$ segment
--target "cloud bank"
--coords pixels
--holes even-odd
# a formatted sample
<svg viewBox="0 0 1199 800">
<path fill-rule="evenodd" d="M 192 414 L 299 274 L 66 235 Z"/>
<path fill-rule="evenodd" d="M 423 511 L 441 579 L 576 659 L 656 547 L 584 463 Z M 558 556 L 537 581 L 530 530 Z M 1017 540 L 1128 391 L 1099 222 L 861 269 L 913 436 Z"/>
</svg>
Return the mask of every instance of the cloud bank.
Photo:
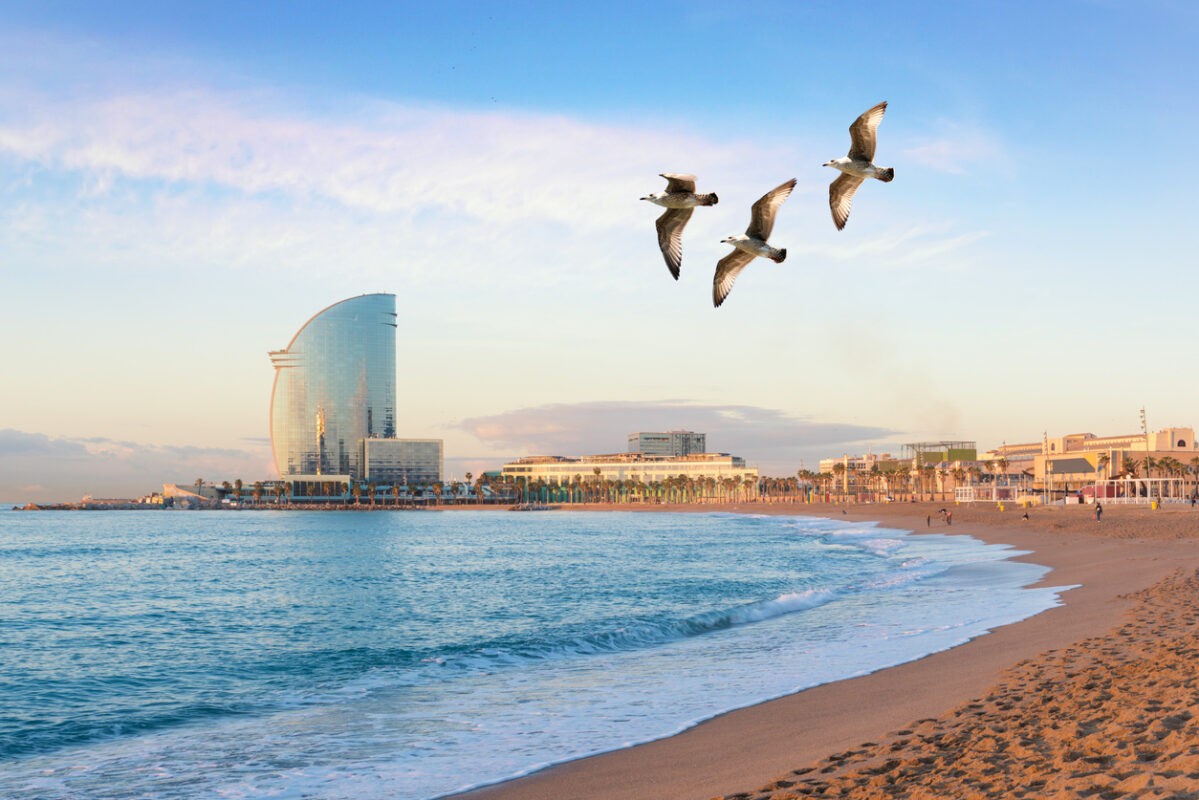
<svg viewBox="0 0 1199 800">
<path fill-rule="evenodd" d="M 191 483 L 198 478 L 219 481 L 241 478 L 246 483 L 271 479 L 275 474 L 268 447 L 260 444 L 243 449 L 147 444 L 103 438 L 59 438 L 9 428 L 0 430 L 0 503 L 73 501 L 87 494 L 99 497 L 136 497 L 160 490 L 164 482 Z"/>
<path fill-rule="evenodd" d="M 887 428 L 838 423 L 822 423 L 792 416 L 781 411 L 745 405 L 707 405 L 678 400 L 646 402 L 601 401 L 572 404 L 552 404 L 461 420 L 456 426 L 496 448 L 506 448 L 523 455 L 576 455 L 621 452 L 626 450 L 628 433 L 685 429 L 706 433 L 709 451 L 733 453 L 772 475 L 792 475 L 804 461 L 813 470 L 819 458 L 890 438 L 898 433 Z"/>
</svg>

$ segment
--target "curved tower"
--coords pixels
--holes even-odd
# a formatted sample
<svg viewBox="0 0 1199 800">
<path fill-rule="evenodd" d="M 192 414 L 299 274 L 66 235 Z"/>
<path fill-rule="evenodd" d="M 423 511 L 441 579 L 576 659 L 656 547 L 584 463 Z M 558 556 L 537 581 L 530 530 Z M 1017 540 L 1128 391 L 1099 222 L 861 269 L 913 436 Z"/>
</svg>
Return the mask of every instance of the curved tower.
<svg viewBox="0 0 1199 800">
<path fill-rule="evenodd" d="M 360 440 L 375 437 L 395 437 L 396 360 L 396 310 L 394 294 L 367 294 L 338 302 L 317 313 L 302 326 L 285 349 L 269 353 L 276 370 L 271 402 L 271 439 L 276 469 L 281 477 L 301 475 L 345 475 L 362 478 Z"/>
</svg>

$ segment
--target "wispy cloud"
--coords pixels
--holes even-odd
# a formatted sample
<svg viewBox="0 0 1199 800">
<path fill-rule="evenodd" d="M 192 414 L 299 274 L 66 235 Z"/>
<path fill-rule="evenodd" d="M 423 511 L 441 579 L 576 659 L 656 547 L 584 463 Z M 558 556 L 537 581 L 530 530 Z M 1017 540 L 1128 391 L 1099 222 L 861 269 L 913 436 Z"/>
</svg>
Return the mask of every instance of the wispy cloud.
<svg viewBox="0 0 1199 800">
<path fill-rule="evenodd" d="M 707 433 L 708 450 L 736 454 L 772 474 L 790 474 L 797 469 L 802 459 L 813 465 L 816 459 L 852 445 L 887 439 L 897 433 L 887 428 L 840 423 L 822 423 L 792 416 L 778 410 L 745 405 L 718 405 L 691 403 L 680 399 L 645 402 L 601 401 L 522 408 L 499 414 L 462 420 L 457 426 L 487 443 L 520 454 L 577 455 L 625 451 L 629 432 L 687 429 Z"/>
<path fill-rule="evenodd" d="M 957 175 L 964 175 L 979 172 L 989 173 L 1004 172 L 1009 169 L 1010 157 L 1008 149 L 996 135 L 979 127 L 941 120 L 936 123 L 934 132 L 902 151 L 903 159 L 932 170 Z"/>
<path fill-rule="evenodd" d="M 893 226 L 854 243 L 837 243 L 814 245 L 800 245 L 794 248 L 796 252 L 840 262 L 852 262 L 860 265 L 887 268 L 926 268 L 930 263 L 949 268 L 958 264 L 958 260 L 945 258 L 951 255 L 960 255 L 968 251 L 972 245 L 991 235 L 987 230 L 956 232 L 951 224 L 922 224 Z"/>
<path fill-rule="evenodd" d="M 408 281 L 469 278 L 479 284 L 502 283 L 514 269 L 528 280 L 592 282 L 590 275 L 614 264 L 635 263 L 654 245 L 651 208 L 636 198 L 661 186 L 657 173 L 671 170 L 700 171 L 704 188 L 718 189 L 725 203 L 691 223 L 691 241 L 710 241 L 711 257 L 719 257 L 718 238 L 744 227 L 747 204 L 779 180 L 778 164 L 819 164 L 817 155 L 798 153 L 792 136 L 717 140 L 695 130 L 598 121 L 530 111 L 451 108 L 361 97 L 323 100 L 293 90 L 235 84 L 195 79 L 184 62 L 130 66 L 125 77 L 102 64 L 114 55 L 85 48 L 61 69 L 84 75 L 105 71 L 106 80 L 71 86 L 50 61 L 38 60 L 38 78 L 0 77 L 0 175 L 0 248 L 12 256 L 71 265 L 84 261 L 121 269 L 208 268 L 284 270 L 318 277 L 329 273 L 365 279 L 403 274 Z M 980 133 L 955 137 L 953 132 L 910 149 L 912 160 L 935 169 L 994 153 Z M 976 234 L 926 232 L 923 242 L 895 236 L 875 253 L 909 264 L 921 264 Z M 808 182 L 794 198 L 823 196 L 824 184 Z"/>
<path fill-rule="evenodd" d="M 3 93 L 4 104 L 21 105 L 22 113 L 0 113 L 0 159 L 23 177 L 21 187 L 11 187 L 9 241 L 38 238 L 40 232 L 76 228 L 81 246 L 94 254 L 111 253 L 116 260 L 203 258 L 222 264 L 307 263 L 338 253 L 337 260 L 394 270 L 397 261 L 413 272 L 473 261 L 481 255 L 534 267 L 585 252 L 621 255 L 613 230 L 646 228 L 648 211 L 636 198 L 659 185 L 663 164 L 703 163 L 711 172 L 738 175 L 758 150 L 747 143 L 718 143 L 680 132 L 607 125 L 545 114 L 430 108 L 364 99 L 332 119 L 305 111 L 296 98 L 260 92 L 174 87 L 152 89 L 132 87 L 93 97 L 25 90 Z"/>
</svg>

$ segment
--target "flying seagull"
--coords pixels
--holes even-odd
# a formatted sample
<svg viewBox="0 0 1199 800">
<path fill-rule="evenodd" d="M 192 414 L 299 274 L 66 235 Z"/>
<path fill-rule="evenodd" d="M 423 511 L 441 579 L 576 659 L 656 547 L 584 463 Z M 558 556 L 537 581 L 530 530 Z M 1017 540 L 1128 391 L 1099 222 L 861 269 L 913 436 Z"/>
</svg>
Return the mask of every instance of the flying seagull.
<svg viewBox="0 0 1199 800">
<path fill-rule="evenodd" d="M 833 159 L 822 165 L 840 170 L 842 174 L 830 184 L 829 199 L 833 220 L 838 230 L 843 230 L 849 216 L 854 193 L 867 177 L 890 183 L 894 177 L 894 169 L 876 167 L 873 163 L 876 146 L 877 130 L 886 110 L 887 104 L 885 100 L 866 111 L 850 126 L 851 144 L 847 157 Z"/>
<path fill-rule="evenodd" d="M 683 229 L 691 217 L 695 206 L 709 206 L 717 204 L 718 198 L 715 193 L 696 194 L 696 176 L 689 174 L 662 173 L 661 177 L 667 178 L 666 192 L 653 193 L 641 198 L 668 209 L 657 220 L 656 224 L 660 249 L 670 272 L 675 279 L 679 278 L 681 263 L 681 237 Z"/>
<path fill-rule="evenodd" d="M 714 306 L 719 307 L 730 292 L 739 273 L 757 256 L 768 258 L 777 263 L 784 262 L 787 250 L 773 248 L 767 242 L 772 230 L 777 212 L 797 184 L 794 178 L 764 194 L 752 207 L 750 223 L 745 234 L 734 234 L 721 241 L 734 246 L 734 250 L 718 262 L 713 280 L 713 296 Z"/>
</svg>

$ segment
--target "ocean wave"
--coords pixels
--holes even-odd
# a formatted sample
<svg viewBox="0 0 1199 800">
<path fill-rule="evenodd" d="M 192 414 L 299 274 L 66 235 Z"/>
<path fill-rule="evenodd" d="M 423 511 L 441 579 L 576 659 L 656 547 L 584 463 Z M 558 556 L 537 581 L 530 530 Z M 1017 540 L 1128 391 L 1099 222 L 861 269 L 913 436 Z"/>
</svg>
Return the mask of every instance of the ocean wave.
<svg viewBox="0 0 1199 800">
<path fill-rule="evenodd" d="M 634 621 L 611 629 L 587 634 L 537 640 L 510 638 L 495 640 L 472 647 L 460 647 L 422 655 L 418 665 L 427 676 L 431 669 L 457 671 L 493 670 L 505 666 L 521 667 L 532 661 L 544 661 L 649 649 L 690 638 L 703 636 L 741 626 L 755 624 L 782 616 L 816 608 L 834 601 L 841 595 L 841 591 L 830 589 L 812 589 L 782 594 L 772 599 L 706 612 L 682 619 L 666 619 Z"/>
</svg>

